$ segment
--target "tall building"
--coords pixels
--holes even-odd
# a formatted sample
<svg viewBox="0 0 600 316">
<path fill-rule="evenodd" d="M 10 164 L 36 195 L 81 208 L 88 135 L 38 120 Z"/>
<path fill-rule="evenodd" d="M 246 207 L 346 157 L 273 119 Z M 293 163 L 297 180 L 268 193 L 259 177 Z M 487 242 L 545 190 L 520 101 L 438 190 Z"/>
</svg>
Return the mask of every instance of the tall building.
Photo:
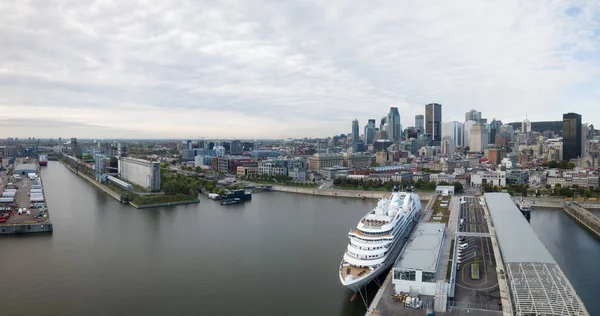
<svg viewBox="0 0 600 316">
<path fill-rule="evenodd" d="M 397 107 L 391 107 L 387 117 L 388 131 L 388 137 L 394 141 L 395 142 L 400 141 L 402 136 L 402 132 L 400 120 L 400 115 Z"/>
<path fill-rule="evenodd" d="M 463 147 L 463 128 L 464 124 L 460 122 L 455 121 L 442 124 L 442 139 L 448 137 L 454 141 L 455 147 Z"/>
<path fill-rule="evenodd" d="M 443 136 L 441 143 L 441 153 L 446 155 L 450 155 L 456 151 L 456 147 L 454 139 L 453 139 L 448 136 Z"/>
<path fill-rule="evenodd" d="M 465 113 L 465 122 L 470 121 L 474 121 L 479 122 L 482 118 L 482 113 L 473 109 Z"/>
<path fill-rule="evenodd" d="M 418 135 L 422 135 L 424 132 L 425 134 L 424 115 L 416 115 L 415 118 L 415 128 L 417 131 Z"/>
<path fill-rule="evenodd" d="M 521 133 L 526 135 L 526 137 L 530 137 L 529 136 L 532 131 L 531 127 L 531 123 L 526 117 L 524 121 L 522 122 L 521 129 Z"/>
<path fill-rule="evenodd" d="M 437 103 L 430 103 L 425 106 L 425 132 L 432 135 L 432 142 L 434 146 L 439 146 L 441 141 L 441 132 L 442 110 L 442 105 Z"/>
<path fill-rule="evenodd" d="M 582 129 L 581 127 L 582 123 L 582 119 L 580 114 L 574 113 L 567 113 L 563 115 L 563 160 L 568 160 L 579 157 L 581 155 L 582 147 Z"/>
<path fill-rule="evenodd" d="M 385 116 L 381 118 L 380 123 L 380 128 L 379 126 L 380 131 L 384 131 L 388 132 L 385 130 L 385 126 L 387 123 L 387 116 Z"/>
<path fill-rule="evenodd" d="M 352 143 L 353 145 L 358 143 L 360 139 L 359 128 L 359 121 L 356 119 L 352 121 Z"/>
<path fill-rule="evenodd" d="M 470 132 L 470 152 L 483 152 L 487 146 L 488 136 L 488 132 L 485 126 L 484 127 L 481 123 L 477 123 L 472 126 Z"/>
<path fill-rule="evenodd" d="M 369 118 L 368 123 L 365 127 L 364 132 L 364 141 L 365 145 L 372 145 L 375 139 L 376 128 L 375 123 L 376 125 L 376 120 L 374 119 L 370 119 Z"/>
</svg>

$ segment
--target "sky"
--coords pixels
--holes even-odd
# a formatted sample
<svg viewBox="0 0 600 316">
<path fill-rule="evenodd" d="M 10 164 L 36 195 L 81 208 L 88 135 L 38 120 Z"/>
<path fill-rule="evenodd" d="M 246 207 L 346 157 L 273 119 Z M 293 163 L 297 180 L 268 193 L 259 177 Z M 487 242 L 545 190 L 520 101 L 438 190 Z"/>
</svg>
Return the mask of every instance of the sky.
<svg viewBox="0 0 600 316">
<path fill-rule="evenodd" d="M 370 117 L 379 120 L 393 106 L 398 107 L 403 126 L 414 125 L 414 115 L 424 113 L 425 103 L 442 103 L 443 121 L 464 120 L 464 112 L 477 108 L 488 120 L 521 121 L 561 120 L 564 112 L 582 113 L 584 123 L 600 123 L 600 1 L 476 0 L 444 1 L 304 1 L 266 0 L 222 1 L 93 1 L 1 0 L 0 9 L 0 137 L 78 138 L 263 138 L 322 137 L 351 132 L 351 120 L 358 119 L 362 128 Z"/>
</svg>

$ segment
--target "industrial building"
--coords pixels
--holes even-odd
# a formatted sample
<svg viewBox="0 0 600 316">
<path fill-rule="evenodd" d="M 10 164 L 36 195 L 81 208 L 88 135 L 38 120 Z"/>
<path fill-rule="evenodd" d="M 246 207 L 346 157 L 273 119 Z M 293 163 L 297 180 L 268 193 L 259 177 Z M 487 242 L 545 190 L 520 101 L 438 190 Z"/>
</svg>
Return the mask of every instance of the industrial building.
<svg viewBox="0 0 600 316">
<path fill-rule="evenodd" d="M 417 228 L 393 268 L 393 282 L 396 292 L 417 293 L 421 295 L 428 295 L 432 296 L 436 295 L 436 285 L 438 268 L 440 267 L 441 251 L 445 236 L 445 223 L 421 222 Z"/>
<path fill-rule="evenodd" d="M 28 175 L 30 173 L 36 173 L 37 169 L 35 165 L 33 164 L 20 164 L 15 167 L 14 174 L 24 175 Z"/>
<path fill-rule="evenodd" d="M 508 193 L 484 193 L 485 203 L 489 211 L 500 249 L 500 254 L 506 270 L 513 311 L 514 315 L 589 315 L 578 295 L 554 259 L 537 236 Z"/>
<path fill-rule="evenodd" d="M 160 163 L 151 161 L 126 157 L 120 157 L 118 166 L 119 176 L 123 179 L 128 181 L 154 192 L 160 191 L 161 187 L 160 182 Z"/>
</svg>

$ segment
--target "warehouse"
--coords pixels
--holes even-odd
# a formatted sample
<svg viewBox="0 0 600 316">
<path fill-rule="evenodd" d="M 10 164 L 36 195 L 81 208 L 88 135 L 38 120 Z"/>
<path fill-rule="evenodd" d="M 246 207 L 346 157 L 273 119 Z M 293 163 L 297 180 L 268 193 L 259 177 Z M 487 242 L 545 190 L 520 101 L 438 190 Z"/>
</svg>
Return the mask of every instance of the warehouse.
<svg viewBox="0 0 600 316">
<path fill-rule="evenodd" d="M 33 164 L 20 164 L 18 165 L 17 165 L 14 171 L 14 174 L 24 175 L 28 175 L 30 173 L 36 173 L 37 169 L 35 165 Z"/>
</svg>

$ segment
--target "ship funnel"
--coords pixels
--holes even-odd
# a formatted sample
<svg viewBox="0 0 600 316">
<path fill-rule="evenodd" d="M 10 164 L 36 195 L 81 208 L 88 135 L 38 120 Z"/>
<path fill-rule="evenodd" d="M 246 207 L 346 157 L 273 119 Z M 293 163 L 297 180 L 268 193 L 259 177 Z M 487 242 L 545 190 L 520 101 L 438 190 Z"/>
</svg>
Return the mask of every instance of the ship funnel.
<svg viewBox="0 0 600 316">
<path fill-rule="evenodd" d="M 399 192 L 399 186 L 397 183 L 395 186 L 394 184 L 393 192 Z"/>
<path fill-rule="evenodd" d="M 406 192 L 412 192 L 412 188 L 410 184 L 410 183 L 407 185 Z"/>
</svg>

